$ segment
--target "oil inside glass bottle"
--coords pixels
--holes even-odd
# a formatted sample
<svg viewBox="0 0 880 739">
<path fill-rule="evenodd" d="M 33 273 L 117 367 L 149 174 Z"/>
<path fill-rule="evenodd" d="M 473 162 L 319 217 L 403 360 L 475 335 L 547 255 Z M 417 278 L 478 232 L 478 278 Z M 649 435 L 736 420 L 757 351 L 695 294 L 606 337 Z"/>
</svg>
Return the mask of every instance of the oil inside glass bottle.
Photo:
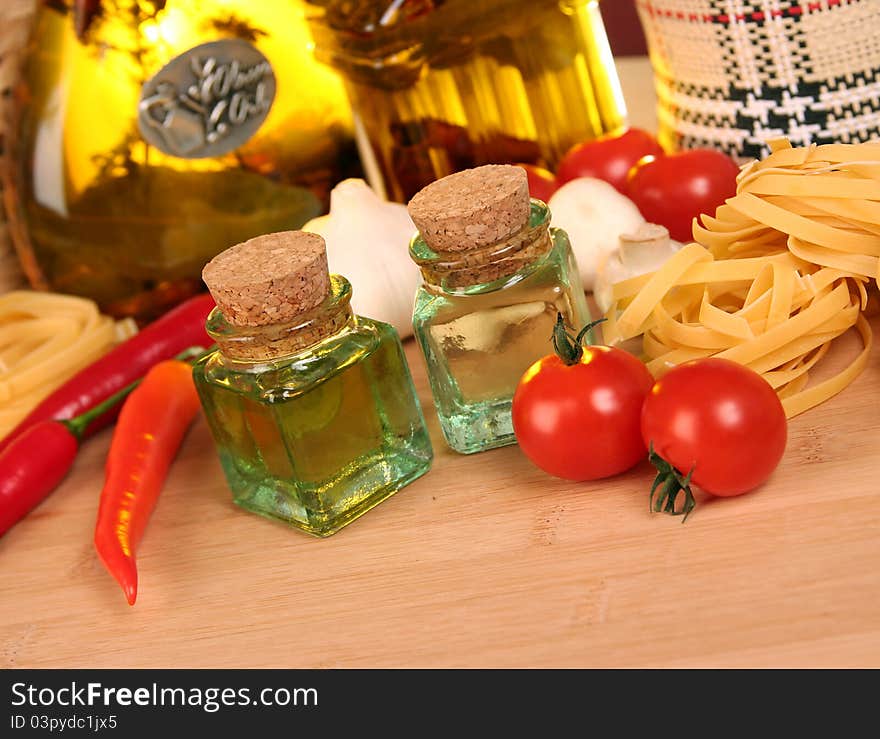
<svg viewBox="0 0 880 739">
<path fill-rule="evenodd" d="M 456 171 L 486 163 L 536 163 L 553 168 L 571 145 L 621 128 L 625 124 L 626 110 L 597 0 L 430 0 L 402 3 L 389 0 L 358 0 L 342 3 L 331 0 L 308 0 L 317 55 L 342 72 L 358 122 L 362 155 L 375 187 L 382 180 L 390 198 L 405 202 L 427 183 Z"/>
<path fill-rule="evenodd" d="M 433 454 L 420 412 L 410 391 L 411 381 L 395 332 L 389 326 L 358 317 L 343 333 L 309 350 L 309 356 L 238 373 L 228 367 L 217 353 L 196 365 L 195 375 L 204 407 L 236 503 L 252 512 L 284 521 L 313 534 L 323 536 L 333 533 L 427 471 Z"/>
<path fill-rule="evenodd" d="M 296 228 L 322 211 L 334 182 L 358 171 L 349 108 L 341 81 L 333 71 L 314 60 L 300 0 L 161 0 L 99 0 L 89 3 L 44 3 L 37 15 L 20 90 L 20 119 L 13 145 L 17 166 L 6 184 L 13 197 L 10 232 L 32 285 L 95 298 L 106 313 L 151 318 L 201 288 L 200 271 L 209 259 L 227 247 L 259 234 Z M 196 143 L 226 134 L 230 146 L 201 148 Z M 145 129 L 139 116 L 143 105 L 150 105 L 151 125 Z M 264 70 L 273 87 L 259 90 L 256 75 Z M 166 66 L 178 59 L 177 69 Z"/>
</svg>

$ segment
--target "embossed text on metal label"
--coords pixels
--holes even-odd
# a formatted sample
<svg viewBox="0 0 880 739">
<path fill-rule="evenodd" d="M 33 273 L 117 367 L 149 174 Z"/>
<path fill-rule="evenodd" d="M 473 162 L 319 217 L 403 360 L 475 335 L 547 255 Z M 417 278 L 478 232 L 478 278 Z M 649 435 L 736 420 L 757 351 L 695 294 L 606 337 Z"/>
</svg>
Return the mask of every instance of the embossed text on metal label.
<svg viewBox="0 0 880 739">
<path fill-rule="evenodd" d="M 275 96 L 276 84 L 274 73 L 267 58 L 252 45 L 240 39 L 225 39 L 196 46 L 173 59 L 143 85 L 138 106 L 138 123 L 141 134 L 147 142 L 169 155 L 186 158 L 202 158 L 219 156 L 240 147 L 250 139 L 266 118 Z"/>
</svg>

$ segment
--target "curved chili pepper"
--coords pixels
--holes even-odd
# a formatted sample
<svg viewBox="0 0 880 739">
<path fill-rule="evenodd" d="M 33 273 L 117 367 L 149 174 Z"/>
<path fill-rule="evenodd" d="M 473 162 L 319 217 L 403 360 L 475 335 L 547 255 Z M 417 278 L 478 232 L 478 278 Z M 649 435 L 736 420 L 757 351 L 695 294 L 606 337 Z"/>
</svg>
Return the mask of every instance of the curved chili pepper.
<svg viewBox="0 0 880 739">
<path fill-rule="evenodd" d="M 166 477 L 168 469 L 200 405 L 192 378 L 191 366 L 181 361 L 171 360 L 159 363 L 150 370 L 122 407 L 107 459 L 105 484 L 101 496 L 94 539 L 96 549 L 106 568 L 120 584 L 130 605 L 134 604 L 137 593 L 137 574 L 135 553 Z"/>
<path fill-rule="evenodd" d="M 65 477 L 73 464 L 84 431 L 94 419 L 118 404 L 134 388 L 133 384 L 112 396 L 88 412 L 70 420 L 55 421 L 51 420 L 41 421 L 29 427 L 13 440 L 0 454 L 0 537 L 50 494 Z"/>
<path fill-rule="evenodd" d="M 87 411 L 140 378 L 157 362 L 177 356 L 184 350 L 194 346 L 209 347 L 213 343 L 205 331 L 205 320 L 215 304 L 208 293 L 189 299 L 164 315 L 75 375 L 49 395 L 0 442 L 0 453 L 19 435 L 41 421 L 71 419 Z M 82 432 L 80 438 L 86 438 L 112 423 L 118 412 L 118 406 L 114 405 L 103 414 L 95 418 Z"/>
<path fill-rule="evenodd" d="M 66 476 L 75 459 L 78 447 L 78 440 L 64 422 L 44 421 L 29 428 L 17 438 L 0 456 L 0 535 L 2 535 L 46 497 Z"/>
</svg>

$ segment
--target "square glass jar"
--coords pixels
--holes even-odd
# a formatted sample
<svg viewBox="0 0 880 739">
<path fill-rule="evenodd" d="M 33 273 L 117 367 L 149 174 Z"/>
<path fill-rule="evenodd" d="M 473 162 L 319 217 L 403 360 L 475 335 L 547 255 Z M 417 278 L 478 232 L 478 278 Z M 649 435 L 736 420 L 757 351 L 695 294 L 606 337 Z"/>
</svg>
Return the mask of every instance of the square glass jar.
<svg viewBox="0 0 880 739">
<path fill-rule="evenodd" d="M 532 199 L 527 227 L 513 237 L 484 250 L 442 254 L 432 251 L 419 234 L 410 243 L 410 256 L 422 268 L 423 282 L 416 295 L 413 321 L 414 331 L 425 358 L 430 383 L 443 435 L 451 449 L 467 454 L 515 443 L 511 414 L 512 397 L 523 373 L 537 360 L 552 351 L 551 339 L 558 312 L 562 314 L 569 325 L 579 328 L 590 322 L 590 315 L 575 258 L 565 231 L 550 228 L 550 211 L 543 202 Z M 481 281 L 480 275 L 499 276 Z"/>
<path fill-rule="evenodd" d="M 292 326 L 242 330 L 227 323 L 218 310 L 209 317 L 208 329 L 221 348 L 200 359 L 194 367 L 194 378 L 235 502 L 254 513 L 284 521 L 308 533 L 321 537 L 331 535 L 429 470 L 433 452 L 398 333 L 388 324 L 353 315 L 348 306 L 351 289 L 345 278 L 332 275 L 330 301 Z M 325 323 L 329 312 L 335 331 L 295 353 L 268 360 L 244 361 L 234 358 L 236 342 L 244 345 L 255 339 L 272 342 L 295 331 L 308 331 L 318 314 Z"/>
</svg>

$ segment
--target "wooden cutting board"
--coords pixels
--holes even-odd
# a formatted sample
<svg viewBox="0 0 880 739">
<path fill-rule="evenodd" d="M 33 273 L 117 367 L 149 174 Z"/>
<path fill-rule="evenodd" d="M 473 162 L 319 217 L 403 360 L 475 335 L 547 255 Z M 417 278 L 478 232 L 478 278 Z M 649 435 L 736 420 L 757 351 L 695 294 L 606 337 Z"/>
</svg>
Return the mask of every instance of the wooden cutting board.
<svg viewBox="0 0 880 739">
<path fill-rule="evenodd" d="M 139 552 L 140 594 L 133 609 L 98 561 L 91 543 L 109 431 L 86 443 L 71 475 L 46 503 L 0 540 L 0 667 L 731 666 L 880 666 L 880 349 L 876 348 L 863 375 L 838 397 L 792 421 L 786 457 L 768 485 L 752 494 L 731 500 L 702 500 L 688 522 L 648 513 L 647 496 L 652 474 L 647 464 L 614 480 L 577 485 L 544 476 L 513 447 L 464 458 L 445 449 L 427 391 L 422 361 L 412 341 L 406 346 L 437 452 L 433 471 L 329 540 L 316 540 L 233 507 L 204 421 L 200 418 L 187 437 Z M 634 125 L 656 129 L 649 64 L 643 59 L 622 59 L 618 65 Z M 824 367 L 827 372 L 855 354 L 858 342 L 850 336 Z"/>
<path fill-rule="evenodd" d="M 649 465 L 608 481 L 578 484 L 552 479 L 533 467 L 514 446 L 465 458 L 445 449 L 427 390 L 422 360 L 413 342 L 406 346 L 437 452 L 432 472 L 330 539 L 318 540 L 237 509 L 231 502 L 204 419 L 199 419 L 186 439 L 140 549 L 140 599 L 132 609 L 95 556 L 91 541 L 109 431 L 85 444 L 71 476 L 49 500 L 0 541 L 0 667 L 62 667 L 673 666 L 880 666 L 880 389 L 880 353 L 875 352 L 864 374 L 838 397 L 792 421 L 786 457 L 769 483 L 753 494 L 733 499 L 701 500 L 689 521 L 648 513 Z M 849 336 L 830 361 L 835 367 L 856 353 L 857 339 Z"/>
</svg>

